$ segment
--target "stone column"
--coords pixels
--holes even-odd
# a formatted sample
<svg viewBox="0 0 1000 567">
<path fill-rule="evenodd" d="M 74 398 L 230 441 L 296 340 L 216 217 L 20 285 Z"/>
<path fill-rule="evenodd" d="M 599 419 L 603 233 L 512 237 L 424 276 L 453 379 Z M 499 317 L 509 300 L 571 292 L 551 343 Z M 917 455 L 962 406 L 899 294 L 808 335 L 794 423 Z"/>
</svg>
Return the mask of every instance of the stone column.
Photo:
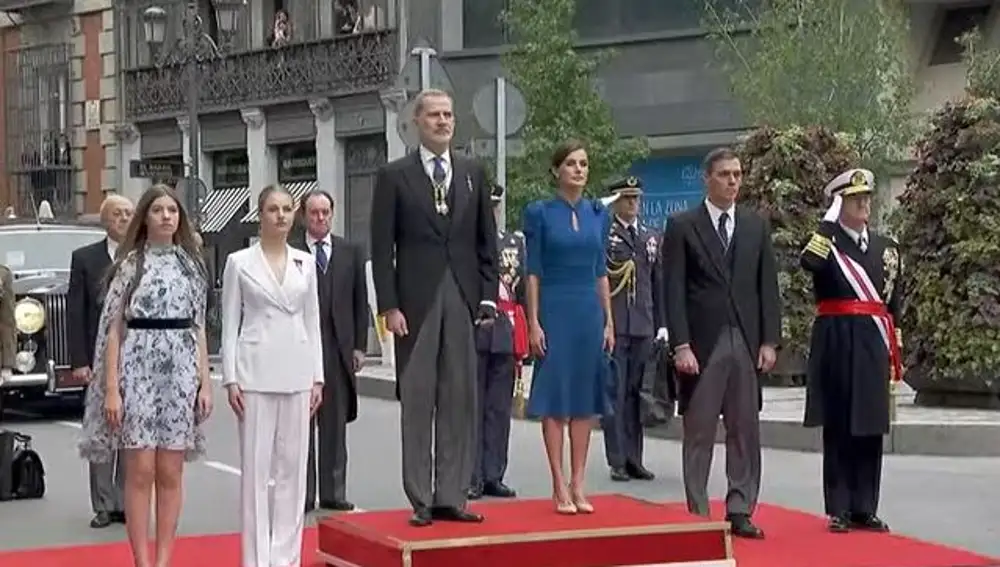
<svg viewBox="0 0 1000 567">
<path fill-rule="evenodd" d="M 118 189 L 119 193 L 134 203 L 138 201 L 149 185 L 149 179 L 130 177 L 130 161 L 135 160 L 141 160 L 141 135 L 137 127 L 130 123 L 114 126 L 113 131 L 118 142 L 118 147 L 120 154 L 119 162 L 122 168 L 121 175 L 121 185 Z"/>
<path fill-rule="evenodd" d="M 381 91 L 380 96 L 385 112 L 385 132 L 387 155 L 387 161 L 392 161 L 406 155 L 407 150 L 406 145 L 398 133 L 398 122 L 400 118 L 400 114 L 407 101 L 406 91 L 400 88 Z"/>
<path fill-rule="evenodd" d="M 260 108 L 241 109 L 241 116 L 246 126 L 246 147 L 249 166 L 249 186 L 250 206 L 251 210 L 255 210 L 258 197 L 263 188 L 277 182 L 277 173 L 278 167 L 276 151 L 268 145 L 266 135 L 266 115 Z"/>
<path fill-rule="evenodd" d="M 335 202 L 335 210 L 333 220 L 332 232 L 339 236 L 344 236 L 346 232 L 346 226 L 345 217 L 348 213 L 345 206 L 346 202 L 344 170 L 344 151 L 342 142 L 337 138 L 335 112 L 331 101 L 327 97 L 309 100 L 309 105 L 315 117 L 316 131 L 315 141 L 317 162 L 317 179 L 319 188 L 332 194 Z"/>
</svg>

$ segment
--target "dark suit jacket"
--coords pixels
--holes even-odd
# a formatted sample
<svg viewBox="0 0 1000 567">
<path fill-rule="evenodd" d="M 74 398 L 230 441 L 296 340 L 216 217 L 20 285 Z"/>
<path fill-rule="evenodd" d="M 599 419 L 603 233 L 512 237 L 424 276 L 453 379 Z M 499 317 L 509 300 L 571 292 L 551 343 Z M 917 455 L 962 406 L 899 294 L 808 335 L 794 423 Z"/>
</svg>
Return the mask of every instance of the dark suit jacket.
<svg viewBox="0 0 1000 567">
<path fill-rule="evenodd" d="M 106 273 L 112 262 L 108 252 L 108 243 L 106 238 L 98 242 L 82 247 L 74 251 L 71 258 L 70 273 L 67 295 L 67 315 L 70 356 L 70 364 L 72 368 L 93 367 L 95 343 L 103 302 Z"/>
<path fill-rule="evenodd" d="M 407 319 L 410 335 L 396 340 L 397 376 L 401 376 L 419 329 L 430 308 L 447 269 L 452 270 L 472 320 L 481 300 L 495 301 L 498 293 L 497 233 L 492 209 L 491 186 L 481 165 L 452 152 L 452 180 L 448 195 L 450 213 L 445 217 L 436 213 L 432 185 L 416 152 L 381 167 L 376 178 L 371 211 L 371 257 L 379 314 L 399 308 Z"/>
<path fill-rule="evenodd" d="M 328 384 L 335 380 L 345 380 L 349 391 L 348 423 L 357 419 L 357 396 L 355 376 L 353 370 L 353 350 L 365 352 L 367 348 L 369 322 L 365 260 L 362 248 L 341 237 L 331 235 L 332 249 L 329 253 L 328 269 L 325 273 L 317 271 L 319 299 L 321 314 L 321 329 L 323 336 L 324 368 L 325 378 Z M 304 237 L 295 243 L 296 247 L 312 255 Z"/>
<path fill-rule="evenodd" d="M 780 301 L 775 260 L 768 223 L 753 211 L 737 206 L 735 216 L 735 228 L 728 254 L 724 251 L 706 206 L 702 205 L 672 217 L 668 224 L 661 252 L 666 285 L 667 316 L 670 339 L 672 347 L 689 344 L 702 369 L 725 327 L 734 324 L 740 331 L 755 365 L 761 344 L 778 345 L 781 334 Z M 679 375 L 681 408 L 686 407 L 696 378 Z"/>
</svg>

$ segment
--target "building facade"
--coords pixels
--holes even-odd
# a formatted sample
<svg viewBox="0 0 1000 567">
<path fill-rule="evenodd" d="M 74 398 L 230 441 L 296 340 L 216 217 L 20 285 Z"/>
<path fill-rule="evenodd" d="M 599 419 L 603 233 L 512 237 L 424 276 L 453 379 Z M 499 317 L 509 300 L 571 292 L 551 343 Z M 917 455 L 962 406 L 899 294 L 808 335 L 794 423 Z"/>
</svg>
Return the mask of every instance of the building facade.
<svg viewBox="0 0 1000 567">
<path fill-rule="evenodd" d="M 474 102 L 502 71 L 498 56 L 508 38 L 497 20 L 507 0 L 246 0 L 0 0 L 0 132 L 0 203 L 24 212 L 46 199 L 63 216 L 95 212 L 107 190 L 135 198 L 156 179 L 129 169 L 133 161 L 162 165 L 165 172 L 197 160 L 205 189 L 200 195 L 202 228 L 218 262 L 230 249 L 244 244 L 254 231 L 256 194 L 266 185 L 282 181 L 298 194 L 317 186 L 333 193 L 337 202 L 336 232 L 366 242 L 373 173 L 378 166 L 406 151 L 397 127 L 407 94 L 395 86 L 402 64 L 413 60 L 408 48 L 422 39 L 434 47 L 456 101 L 459 145 L 479 154 L 491 152 L 491 137 L 473 118 Z M 701 196 L 698 163 L 707 148 L 735 141 L 748 127 L 711 62 L 712 52 L 701 26 L 703 0 L 618 0 L 579 0 L 578 26 L 583 48 L 613 46 L 619 54 L 599 82 L 624 136 L 647 136 L 653 155 L 634 169 L 648 185 L 645 215 L 652 223 Z M 996 44 L 1000 11 L 989 1 L 911 0 L 911 55 L 919 86 L 915 110 L 931 109 L 963 92 L 964 73 L 953 37 L 976 25 Z M 180 64 L 186 48 L 184 18 L 188 10 L 199 15 L 216 56 L 201 63 L 196 93 L 198 156 L 191 156 L 185 66 Z M 150 26 L 150 8 L 164 17 L 162 37 Z M 276 35 L 276 14 L 286 13 L 289 25 Z"/>
<path fill-rule="evenodd" d="M 702 156 L 712 147 L 733 142 L 749 128 L 738 107 L 730 98 L 725 82 L 712 65 L 712 47 L 701 26 L 704 0 L 617 0 L 578 0 L 577 28 L 583 48 L 614 47 L 617 56 L 601 75 L 600 88 L 612 107 L 620 132 L 625 136 L 647 136 L 652 150 L 650 158 L 633 169 L 644 178 L 647 194 L 644 204 L 644 217 L 656 226 L 671 212 L 701 200 L 702 191 L 699 167 Z M 410 4 L 409 37 L 426 37 L 436 46 L 455 93 L 462 144 L 491 138 L 477 124 L 472 111 L 476 92 L 502 71 L 498 56 L 507 38 L 497 18 L 506 5 L 506 0 L 413 0 Z M 988 0 L 910 0 L 911 56 L 919 91 L 913 103 L 916 111 L 932 110 L 947 100 L 961 95 L 965 84 L 961 52 L 954 38 L 976 25 L 995 44 L 1000 43 L 1000 6 Z M 717 5 L 746 6 L 742 0 L 715 0 Z M 891 180 L 892 194 L 902 190 L 902 178 Z"/>
</svg>

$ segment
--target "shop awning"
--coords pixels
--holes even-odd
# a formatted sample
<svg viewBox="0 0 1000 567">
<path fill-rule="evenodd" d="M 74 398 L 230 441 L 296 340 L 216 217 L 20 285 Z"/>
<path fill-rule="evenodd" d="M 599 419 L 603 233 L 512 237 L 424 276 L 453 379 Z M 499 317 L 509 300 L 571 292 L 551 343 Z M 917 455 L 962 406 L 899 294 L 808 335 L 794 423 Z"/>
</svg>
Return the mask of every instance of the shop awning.
<svg viewBox="0 0 1000 567">
<path fill-rule="evenodd" d="M 303 181 L 287 183 L 282 184 L 285 189 L 289 192 L 293 199 L 293 202 L 297 203 L 301 197 L 307 193 L 318 189 L 318 181 L 313 180 L 311 181 Z M 240 221 L 243 223 L 259 223 L 259 211 L 257 210 L 256 203 L 251 203 L 251 211 Z"/>
<path fill-rule="evenodd" d="M 228 188 L 214 189 L 207 194 L 202 209 L 200 232 L 205 233 L 213 233 L 221 231 L 234 217 L 242 206 L 249 201 L 249 187 L 239 187 L 237 188 Z"/>
</svg>

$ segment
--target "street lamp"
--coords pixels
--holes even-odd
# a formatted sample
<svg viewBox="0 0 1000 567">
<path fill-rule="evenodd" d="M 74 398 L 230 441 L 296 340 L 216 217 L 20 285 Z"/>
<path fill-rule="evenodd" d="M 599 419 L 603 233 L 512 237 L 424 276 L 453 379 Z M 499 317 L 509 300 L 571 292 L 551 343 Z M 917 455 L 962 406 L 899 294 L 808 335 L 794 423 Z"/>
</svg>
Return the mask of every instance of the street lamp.
<svg viewBox="0 0 1000 567">
<path fill-rule="evenodd" d="M 188 136 L 189 159 L 184 198 L 188 209 L 199 227 L 203 219 L 199 197 L 204 185 L 200 179 L 200 130 L 198 126 L 199 85 L 201 77 L 200 64 L 218 58 L 221 54 L 215 40 L 209 36 L 199 11 L 199 1 L 188 0 L 183 17 L 182 35 L 175 44 L 164 50 L 169 17 L 166 10 L 158 6 L 149 7 L 142 13 L 145 36 L 157 67 L 178 65 L 184 67 L 184 88 L 187 100 Z M 246 0 L 213 0 L 219 30 L 228 37 L 238 29 Z"/>
</svg>

